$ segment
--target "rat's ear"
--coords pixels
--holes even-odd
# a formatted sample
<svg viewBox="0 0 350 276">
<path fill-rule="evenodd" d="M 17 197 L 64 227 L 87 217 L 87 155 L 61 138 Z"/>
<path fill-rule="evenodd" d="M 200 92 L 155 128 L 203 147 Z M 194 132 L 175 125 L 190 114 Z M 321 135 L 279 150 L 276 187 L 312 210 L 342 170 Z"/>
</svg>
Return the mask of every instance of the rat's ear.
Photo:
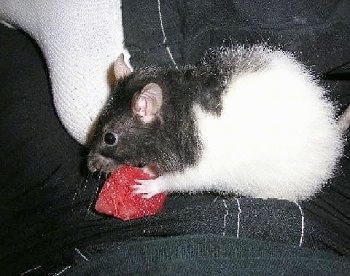
<svg viewBox="0 0 350 276">
<path fill-rule="evenodd" d="M 132 105 L 132 110 L 134 115 L 140 119 L 142 123 L 151 123 L 159 116 L 161 107 L 163 102 L 163 93 L 161 88 L 158 84 L 154 83 L 149 83 L 143 88 L 141 92 L 135 94 L 133 98 Z"/>
<path fill-rule="evenodd" d="M 120 54 L 116 60 L 115 60 L 113 68 L 114 70 L 114 74 L 117 81 L 120 79 L 125 77 L 131 74 L 132 71 L 125 62 L 124 59 L 124 54 Z"/>
</svg>

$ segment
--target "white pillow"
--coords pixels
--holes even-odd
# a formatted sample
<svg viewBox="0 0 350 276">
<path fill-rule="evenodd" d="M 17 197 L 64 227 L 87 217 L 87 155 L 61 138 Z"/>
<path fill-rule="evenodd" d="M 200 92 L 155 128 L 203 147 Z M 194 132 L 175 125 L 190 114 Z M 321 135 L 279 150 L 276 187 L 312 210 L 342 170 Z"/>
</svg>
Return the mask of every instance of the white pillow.
<svg viewBox="0 0 350 276">
<path fill-rule="evenodd" d="M 79 143 L 83 144 L 87 142 L 88 135 L 100 111 L 107 99 L 110 87 L 107 78 L 107 73 L 112 63 L 120 53 L 124 53 L 127 62 L 130 56 L 123 44 L 124 38 L 122 23 L 121 0 L 71 0 L 67 1 L 55 0 L 0 0 L 0 19 L 28 33 L 39 45 L 46 60 L 51 81 L 54 104 L 60 119 L 67 130 Z"/>
</svg>

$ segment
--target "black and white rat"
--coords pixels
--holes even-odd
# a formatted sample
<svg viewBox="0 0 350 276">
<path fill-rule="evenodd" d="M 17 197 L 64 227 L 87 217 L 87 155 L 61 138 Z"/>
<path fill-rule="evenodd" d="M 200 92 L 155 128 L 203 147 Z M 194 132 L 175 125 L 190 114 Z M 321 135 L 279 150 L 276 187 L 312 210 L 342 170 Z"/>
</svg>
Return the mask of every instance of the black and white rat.
<svg viewBox="0 0 350 276">
<path fill-rule="evenodd" d="M 122 54 L 113 65 L 117 82 L 110 99 L 99 120 L 88 157 L 88 168 L 93 172 L 98 170 L 107 173 L 124 163 L 151 169 L 160 175 L 154 180 L 140 180 L 134 187 L 134 192 L 148 198 L 160 192 L 186 192 L 217 191 L 234 192 L 243 195 L 265 198 L 277 198 L 295 201 L 309 198 L 319 191 L 333 175 L 337 162 L 342 154 L 344 144 L 341 127 L 337 124 L 334 105 L 327 98 L 327 92 L 315 79 L 308 70 L 289 53 L 263 46 L 258 45 L 250 47 L 238 46 L 230 48 L 220 48 L 209 51 L 198 66 L 185 66 L 179 69 L 148 67 L 132 71 L 125 63 Z"/>
</svg>

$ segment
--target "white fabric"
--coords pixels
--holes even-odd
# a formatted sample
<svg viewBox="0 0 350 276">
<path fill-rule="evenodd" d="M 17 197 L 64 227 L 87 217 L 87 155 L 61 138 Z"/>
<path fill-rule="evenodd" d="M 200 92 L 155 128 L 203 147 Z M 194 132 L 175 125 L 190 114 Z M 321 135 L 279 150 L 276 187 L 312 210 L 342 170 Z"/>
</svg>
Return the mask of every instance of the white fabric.
<svg viewBox="0 0 350 276">
<path fill-rule="evenodd" d="M 0 19 L 18 28 L 22 29 L 36 40 L 42 51 L 46 60 L 50 76 L 54 103 L 59 117 L 67 130 L 79 143 L 86 143 L 90 130 L 106 100 L 109 92 L 109 85 L 107 79 L 107 72 L 114 59 L 123 52 L 128 61 L 129 55 L 123 46 L 124 37 L 122 25 L 121 0 L 72 0 L 68 1 L 54 0 L 0 0 Z"/>
</svg>

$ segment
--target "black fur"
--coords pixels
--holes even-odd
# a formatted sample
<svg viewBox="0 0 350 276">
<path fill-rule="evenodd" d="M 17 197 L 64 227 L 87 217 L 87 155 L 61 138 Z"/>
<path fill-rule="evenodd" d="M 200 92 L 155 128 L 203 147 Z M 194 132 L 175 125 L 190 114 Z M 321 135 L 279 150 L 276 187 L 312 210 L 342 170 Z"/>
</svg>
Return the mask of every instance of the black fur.
<svg viewBox="0 0 350 276">
<path fill-rule="evenodd" d="M 187 166 L 193 166 L 199 158 L 201 151 L 201 144 L 199 139 L 192 107 L 195 103 L 199 103 L 208 111 L 219 113 L 220 105 L 220 96 L 218 91 L 207 88 L 217 86 L 216 81 L 209 78 L 206 71 L 201 71 L 194 67 L 185 67 L 179 70 L 152 68 L 137 70 L 127 77 L 118 82 L 104 111 L 100 118 L 92 143 L 92 147 L 89 157 L 88 165 L 91 171 L 99 170 L 109 172 L 118 165 L 127 163 L 136 166 L 142 166 L 148 164 L 155 164 L 160 173 L 174 171 L 181 171 Z M 151 82 L 156 83 L 161 87 L 163 94 L 163 103 L 159 117 L 152 123 L 144 124 L 133 115 L 131 107 L 133 95 Z M 108 131 L 118 134 L 118 143 L 114 146 L 105 145 L 104 136 Z M 217 99 L 213 100 L 212 91 L 218 94 Z"/>
<path fill-rule="evenodd" d="M 88 165 L 91 171 L 99 170 L 109 172 L 121 164 L 129 164 L 136 166 L 153 165 L 157 167 L 160 173 L 178 171 L 190 166 L 194 166 L 201 156 L 202 148 L 193 112 L 193 104 L 198 104 L 207 112 L 220 116 L 222 109 L 222 97 L 228 82 L 235 72 L 249 67 L 249 70 L 260 69 L 260 63 L 248 64 L 235 64 L 236 55 L 248 53 L 246 51 L 238 52 L 227 49 L 210 50 L 198 66 L 186 66 L 176 70 L 170 69 L 150 67 L 136 70 L 123 79 L 119 80 L 103 113 L 100 118 L 96 132 L 93 139 L 91 151 L 89 155 Z M 163 104 L 159 116 L 156 120 L 148 124 L 143 124 L 138 118 L 134 116 L 131 107 L 134 94 L 140 92 L 148 83 L 156 83 L 161 87 L 163 94 Z M 118 133 L 118 143 L 114 146 L 107 145 L 104 141 L 104 135 L 108 132 Z"/>
</svg>

